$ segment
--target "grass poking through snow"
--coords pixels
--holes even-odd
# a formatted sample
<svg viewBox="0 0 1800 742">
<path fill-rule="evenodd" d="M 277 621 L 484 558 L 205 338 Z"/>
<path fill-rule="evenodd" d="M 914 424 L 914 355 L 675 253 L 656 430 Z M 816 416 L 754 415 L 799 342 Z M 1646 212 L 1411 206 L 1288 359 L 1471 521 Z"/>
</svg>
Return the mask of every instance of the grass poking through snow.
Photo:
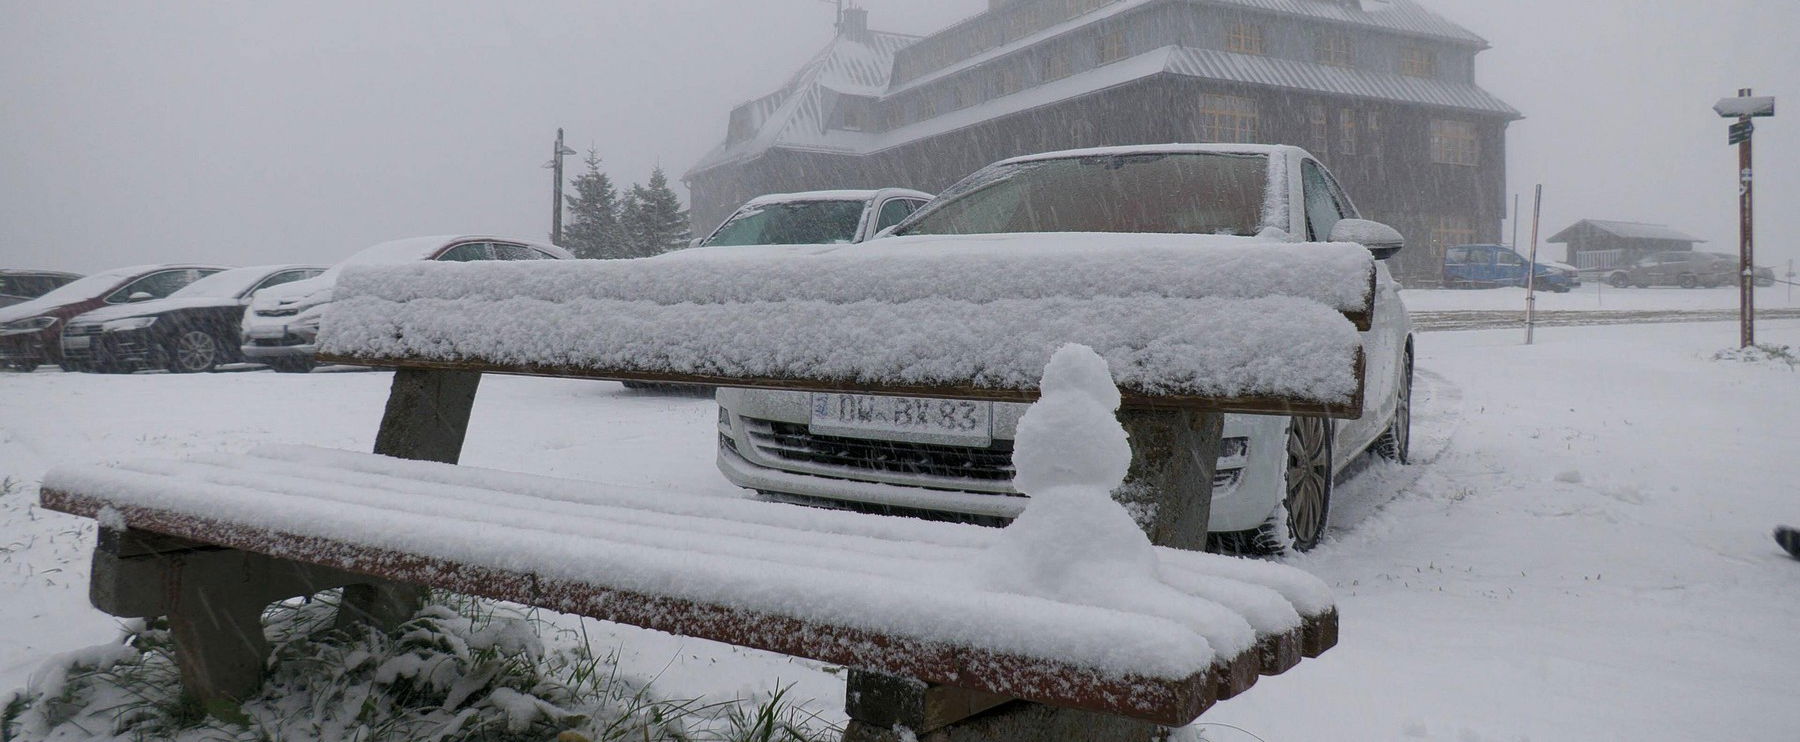
<svg viewBox="0 0 1800 742">
<path fill-rule="evenodd" d="M 595 656 L 584 637 L 549 648 L 542 637 L 550 625 L 512 606 L 444 593 L 392 635 L 365 628 L 349 632 L 334 629 L 335 605 L 329 593 L 312 601 L 277 604 L 265 616 L 265 632 L 274 648 L 262 692 L 239 708 L 217 709 L 211 715 L 181 697 L 170 634 L 164 622 L 128 622 L 122 641 L 60 656 L 40 670 L 29 689 L 0 698 L 0 741 L 60 739 L 243 741 L 306 739 L 358 741 L 443 740 L 600 742 L 616 740 L 692 740 L 698 742 L 804 742 L 835 738 L 839 731 L 780 690 L 761 700 L 681 700 L 656 697 L 644 683 L 619 675 L 614 656 Z"/>
</svg>

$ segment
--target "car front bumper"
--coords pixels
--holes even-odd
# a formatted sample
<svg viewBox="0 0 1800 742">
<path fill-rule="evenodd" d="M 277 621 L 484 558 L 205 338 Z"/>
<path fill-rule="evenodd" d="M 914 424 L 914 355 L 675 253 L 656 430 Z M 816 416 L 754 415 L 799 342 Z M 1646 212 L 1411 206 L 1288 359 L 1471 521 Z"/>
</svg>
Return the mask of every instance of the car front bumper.
<svg viewBox="0 0 1800 742">
<path fill-rule="evenodd" d="M 13 363 L 33 363 L 42 364 L 60 362 L 61 356 L 57 351 L 55 334 L 36 330 L 29 330 L 0 334 L 0 362 Z"/>
<path fill-rule="evenodd" d="M 106 332 L 92 326 L 72 325 L 60 337 L 60 347 L 65 364 L 87 366 L 102 366 L 155 365 L 157 348 L 150 331 L 146 329 Z"/>
<path fill-rule="evenodd" d="M 241 351 L 245 359 L 252 362 L 285 359 L 299 359 L 312 358 L 316 353 L 317 326 L 311 325 L 287 324 L 256 317 L 256 321 L 246 322 L 243 329 Z"/>
</svg>

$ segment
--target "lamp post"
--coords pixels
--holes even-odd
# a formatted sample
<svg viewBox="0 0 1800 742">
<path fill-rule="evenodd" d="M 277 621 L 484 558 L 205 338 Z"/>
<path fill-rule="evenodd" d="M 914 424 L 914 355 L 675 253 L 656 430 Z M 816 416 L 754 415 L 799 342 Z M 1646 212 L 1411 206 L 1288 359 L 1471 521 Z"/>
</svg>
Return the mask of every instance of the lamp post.
<svg viewBox="0 0 1800 742">
<path fill-rule="evenodd" d="M 1729 129 L 1729 143 L 1739 146 L 1740 258 L 1740 335 L 1741 347 L 1750 347 L 1754 342 L 1753 183 L 1752 139 L 1754 118 L 1774 116 L 1776 100 L 1772 97 L 1754 97 L 1750 88 L 1740 89 L 1738 97 L 1721 99 L 1713 108 L 1721 117 L 1738 119 Z"/>
<path fill-rule="evenodd" d="M 551 241 L 555 245 L 562 246 L 562 218 L 564 206 L 563 188 L 565 183 L 563 165 L 564 157 L 578 153 L 564 145 L 564 130 L 559 126 L 554 146 L 552 159 L 542 167 L 553 169 L 553 207 Z"/>
</svg>

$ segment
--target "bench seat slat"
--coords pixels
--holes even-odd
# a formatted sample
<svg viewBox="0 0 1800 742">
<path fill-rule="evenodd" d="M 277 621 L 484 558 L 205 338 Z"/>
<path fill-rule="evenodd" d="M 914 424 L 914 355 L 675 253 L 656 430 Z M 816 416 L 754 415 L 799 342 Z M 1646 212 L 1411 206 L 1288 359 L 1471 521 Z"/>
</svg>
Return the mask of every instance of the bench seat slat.
<svg viewBox="0 0 1800 742">
<path fill-rule="evenodd" d="M 1304 625 L 1280 632 L 1257 631 L 1254 651 L 1239 651 L 1233 663 L 1190 652 L 1209 643 L 1174 622 L 1146 615 L 959 588 L 955 581 L 933 586 L 913 572 L 950 576 L 992 529 L 862 516 L 740 500 L 626 492 L 613 496 L 597 485 L 318 449 L 273 447 L 242 456 L 175 465 L 166 462 L 57 469 L 45 478 L 45 506 L 92 517 L 108 506 L 122 512 L 131 527 L 396 579 L 539 605 L 567 606 L 572 612 L 900 674 L 922 667 L 915 677 L 951 685 L 975 683 L 992 692 L 1172 723 L 1167 709 L 1194 712 L 1245 684 L 1219 668 L 1240 666 L 1244 655 L 1256 656 L 1250 674 L 1286 670 L 1275 647 L 1300 641 Z M 1098 654 L 1033 651 L 1029 642 L 933 631 L 931 617 L 953 626 L 957 611 L 1006 622 L 1021 635 L 1055 638 L 1071 646 L 1117 645 Z M 783 612 L 776 602 L 713 598 L 753 584 L 780 591 L 770 572 L 788 575 L 793 591 L 817 592 L 823 604 Z M 331 517 L 390 524 L 435 514 L 437 520 L 358 541 L 313 522 Z M 684 580 L 719 583 L 684 592 L 664 582 L 611 579 L 611 571 L 643 562 L 671 565 Z M 1281 592 L 1253 582 L 1217 578 L 1206 585 L 1229 598 L 1213 608 L 1229 615 L 1233 595 L 1280 599 Z M 1135 696 L 1108 700 L 1076 697 L 1103 678 L 1127 678 Z M 887 642 L 905 645 L 890 663 L 872 663 L 869 648 Z M 465 540 L 486 532 L 494 540 L 487 546 L 430 544 L 432 536 Z M 504 513 L 506 525 L 456 523 L 483 510 Z M 745 623 L 786 629 L 740 641 Z M 982 670 L 1023 664 L 1039 670 L 984 674 Z M 1183 575 L 1193 555 L 1164 559 Z M 732 521 L 740 511 L 757 514 L 764 523 Z M 650 504 L 635 518 L 618 519 L 637 504 Z M 366 492 L 362 505 L 335 494 Z M 462 553 L 485 554 L 481 559 L 455 558 Z M 513 554 L 505 544 L 529 544 Z M 1322 615 L 1311 610 L 1302 624 Z"/>
</svg>

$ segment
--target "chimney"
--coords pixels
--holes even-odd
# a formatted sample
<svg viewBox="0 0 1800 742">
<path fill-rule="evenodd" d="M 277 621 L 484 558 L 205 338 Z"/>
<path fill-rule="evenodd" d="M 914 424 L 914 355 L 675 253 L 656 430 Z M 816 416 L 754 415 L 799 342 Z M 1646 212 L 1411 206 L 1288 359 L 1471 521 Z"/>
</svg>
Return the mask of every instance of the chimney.
<svg viewBox="0 0 1800 742">
<path fill-rule="evenodd" d="M 838 30 L 840 35 L 853 40 L 865 40 L 869 37 L 868 12 L 865 8 L 851 7 L 843 9 L 842 20 Z"/>
</svg>

